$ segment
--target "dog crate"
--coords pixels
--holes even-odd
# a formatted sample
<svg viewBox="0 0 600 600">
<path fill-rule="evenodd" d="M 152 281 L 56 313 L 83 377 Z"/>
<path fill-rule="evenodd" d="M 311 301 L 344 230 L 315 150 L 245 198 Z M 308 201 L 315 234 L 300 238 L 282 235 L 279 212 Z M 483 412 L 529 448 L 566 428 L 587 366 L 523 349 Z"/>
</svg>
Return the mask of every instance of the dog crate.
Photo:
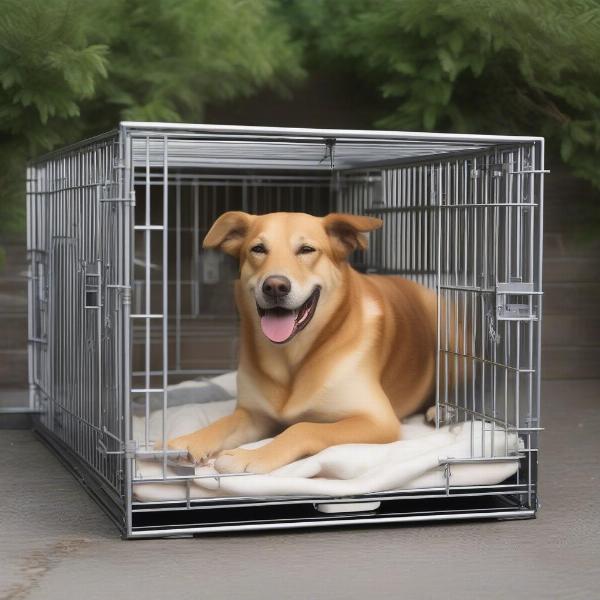
<svg viewBox="0 0 600 600">
<path fill-rule="evenodd" d="M 30 402 L 36 429 L 129 538 L 181 535 L 218 530 L 279 528 L 453 519 L 533 517 L 538 507 L 537 469 L 540 402 L 540 343 L 542 304 L 542 242 L 544 143 L 542 138 L 369 131 L 321 130 L 124 122 L 117 130 L 48 154 L 29 165 L 27 175 L 29 283 L 29 364 Z M 149 482 L 167 486 L 199 477 L 192 471 L 170 471 L 175 452 L 156 449 L 148 429 L 151 418 L 158 419 L 164 433 L 174 383 L 216 375 L 236 368 L 238 329 L 232 287 L 238 266 L 226 256 L 201 249 L 201 241 L 215 219 L 226 210 L 307 212 L 321 216 L 333 211 L 379 216 L 385 225 L 371 236 L 369 249 L 351 257 L 357 270 L 401 275 L 433 288 L 438 295 L 436 427 L 478 421 L 489 435 L 517 436 L 519 449 L 483 449 L 471 428 L 471 453 L 467 458 L 439 457 L 445 485 L 416 489 L 393 489 L 339 498 L 307 495 L 183 498 L 139 501 L 137 494 L 139 461 L 154 461 L 158 473 Z M 516 465 L 514 475 L 490 485 L 455 485 L 452 474 L 458 463 Z M 453 364 L 462 375 L 453 386 L 446 375 Z M 134 438 L 132 419 L 141 419 L 141 433 Z M 462 329 L 465 346 L 453 344 Z"/>
</svg>

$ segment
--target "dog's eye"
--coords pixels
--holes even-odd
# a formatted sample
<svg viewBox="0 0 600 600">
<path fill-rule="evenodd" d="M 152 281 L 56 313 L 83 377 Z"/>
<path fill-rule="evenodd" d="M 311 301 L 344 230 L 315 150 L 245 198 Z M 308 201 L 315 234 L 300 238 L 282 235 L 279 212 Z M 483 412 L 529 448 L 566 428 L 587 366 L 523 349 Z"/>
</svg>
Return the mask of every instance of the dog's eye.
<svg viewBox="0 0 600 600">
<path fill-rule="evenodd" d="M 300 247 L 298 251 L 298 254 L 307 254 L 312 253 L 316 251 L 316 249 L 312 247 L 307 245 L 304 245 Z"/>
<path fill-rule="evenodd" d="M 251 252 L 259 254 L 265 254 L 268 252 L 267 251 L 266 247 L 262 244 L 257 244 L 250 248 Z"/>
</svg>

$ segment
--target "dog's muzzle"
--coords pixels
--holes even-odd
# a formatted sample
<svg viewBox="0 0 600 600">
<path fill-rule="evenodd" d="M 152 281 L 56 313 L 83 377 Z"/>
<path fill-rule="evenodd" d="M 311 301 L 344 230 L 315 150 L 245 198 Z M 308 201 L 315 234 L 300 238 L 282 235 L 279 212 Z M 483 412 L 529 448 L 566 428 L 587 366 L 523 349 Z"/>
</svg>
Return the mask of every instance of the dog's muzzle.
<svg viewBox="0 0 600 600">
<path fill-rule="evenodd" d="M 320 287 L 316 286 L 310 296 L 301 306 L 296 309 L 287 309 L 280 306 L 275 306 L 271 308 L 261 308 L 257 303 L 257 309 L 260 319 L 261 328 L 263 333 L 268 339 L 274 343 L 280 344 L 285 343 L 292 339 L 296 334 L 306 327 L 314 315 L 320 295 Z"/>
</svg>

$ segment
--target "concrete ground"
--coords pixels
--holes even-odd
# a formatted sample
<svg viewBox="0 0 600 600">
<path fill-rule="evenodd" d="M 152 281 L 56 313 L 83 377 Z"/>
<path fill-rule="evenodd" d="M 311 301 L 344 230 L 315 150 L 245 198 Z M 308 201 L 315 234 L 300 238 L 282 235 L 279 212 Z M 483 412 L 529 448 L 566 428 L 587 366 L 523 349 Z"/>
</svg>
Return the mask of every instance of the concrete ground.
<svg viewBox="0 0 600 600">
<path fill-rule="evenodd" d="M 600 380 L 546 381 L 543 386 L 543 433 L 541 461 L 542 509 L 537 520 L 378 527 L 256 534 L 214 535 L 191 539 L 122 541 L 111 522 L 42 444 L 27 430 L 0 431 L 0 596 L 3 600 L 161 598 L 193 599 L 252 598 L 263 599 L 436 598 L 505 597 L 590 599 L 600 597 Z"/>
</svg>

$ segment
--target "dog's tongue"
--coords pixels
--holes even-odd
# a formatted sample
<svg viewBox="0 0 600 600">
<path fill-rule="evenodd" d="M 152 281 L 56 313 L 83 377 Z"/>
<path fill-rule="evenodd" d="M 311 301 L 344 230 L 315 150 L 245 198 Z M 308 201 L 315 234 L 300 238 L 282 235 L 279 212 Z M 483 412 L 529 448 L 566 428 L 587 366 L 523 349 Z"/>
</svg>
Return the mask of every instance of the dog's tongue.
<svg viewBox="0 0 600 600">
<path fill-rule="evenodd" d="M 261 327 L 265 336 L 274 342 L 282 342 L 288 339 L 293 333 L 295 322 L 295 313 L 290 311 L 285 313 L 277 313 L 270 311 L 261 317 Z"/>
</svg>

